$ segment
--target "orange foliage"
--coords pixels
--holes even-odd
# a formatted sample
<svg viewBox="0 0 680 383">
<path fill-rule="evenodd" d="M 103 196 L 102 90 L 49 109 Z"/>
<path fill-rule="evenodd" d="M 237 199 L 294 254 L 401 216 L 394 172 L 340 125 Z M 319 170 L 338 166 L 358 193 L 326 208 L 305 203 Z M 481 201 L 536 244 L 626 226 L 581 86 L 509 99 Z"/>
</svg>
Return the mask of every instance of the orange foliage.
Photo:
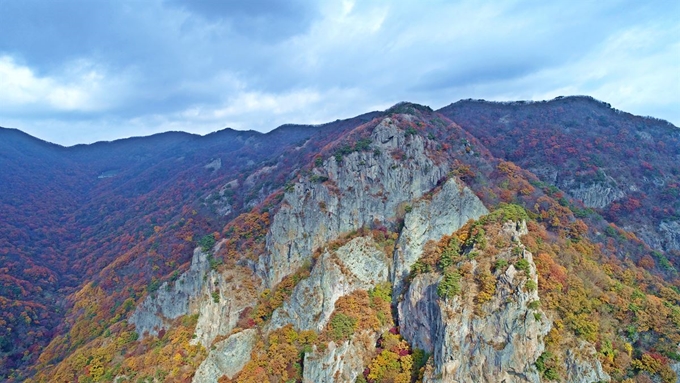
<svg viewBox="0 0 680 383">
<path fill-rule="evenodd" d="M 646 254 L 648 255 L 643 256 L 638 263 L 638 266 L 648 270 L 650 270 L 654 269 L 655 265 L 655 263 L 653 259 L 650 255 Z"/>
<path fill-rule="evenodd" d="M 239 383 L 286 382 L 292 380 L 299 381 L 301 377 L 301 370 L 295 366 L 301 364 L 304 353 L 311 350 L 311 346 L 317 339 L 316 333 L 309 331 L 296 332 L 291 324 L 270 333 L 265 342 L 258 342 L 251 354 L 251 359 L 237 376 L 233 377 L 231 381 Z"/>
<path fill-rule="evenodd" d="M 119 323 L 111 327 L 108 333 L 88 343 L 71 354 L 65 359 L 51 372 L 41 371 L 31 379 L 27 380 L 28 383 L 48 382 L 72 382 L 80 380 L 104 381 L 109 377 L 119 375 L 125 377 L 120 382 L 135 382 L 132 377 L 136 375 L 143 376 L 159 377 L 165 382 L 184 382 L 192 376 L 195 370 L 206 355 L 205 349 L 199 345 L 190 345 L 196 323 L 197 316 L 178 318 L 161 338 L 147 337 L 139 342 L 131 324 L 125 327 Z"/>
</svg>

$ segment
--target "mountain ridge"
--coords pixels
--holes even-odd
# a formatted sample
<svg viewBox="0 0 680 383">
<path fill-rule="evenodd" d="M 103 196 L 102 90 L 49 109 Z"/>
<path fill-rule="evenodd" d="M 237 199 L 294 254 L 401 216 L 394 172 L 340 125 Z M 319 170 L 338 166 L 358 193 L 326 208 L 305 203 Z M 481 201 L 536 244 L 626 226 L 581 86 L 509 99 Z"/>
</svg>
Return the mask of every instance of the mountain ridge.
<svg viewBox="0 0 680 383">
<path fill-rule="evenodd" d="M 439 112 L 455 105 L 470 103 L 515 106 L 521 106 L 535 104 L 539 105 L 559 102 L 564 101 L 568 102 L 581 101 L 593 102 L 619 113 L 623 113 L 630 116 L 662 122 L 673 127 L 680 129 L 670 121 L 652 116 L 637 115 L 612 107 L 611 104 L 587 95 L 571 95 L 569 96 L 558 96 L 549 100 L 525 100 L 503 101 L 470 98 L 466 99 L 462 99 L 435 110 Z M 143 139 L 167 134 L 184 133 L 192 136 L 207 137 L 224 132 L 247 132 L 265 134 L 275 133 L 278 134 L 284 130 L 291 127 L 314 128 L 324 127 L 333 123 L 332 121 L 327 123 L 313 124 L 286 123 L 266 132 L 262 132 L 253 130 L 240 130 L 228 127 L 208 133 L 203 135 L 179 130 L 156 133 L 145 136 L 136 136 L 100 141 L 89 143 L 82 143 L 66 146 L 44 140 L 36 136 L 31 135 L 15 128 L 8 128 L 0 126 L 0 132 L 4 131 L 17 131 L 44 142 L 66 148 L 70 148 L 94 145 L 96 144 L 111 143 L 131 139 Z M 402 104 L 406 105 L 410 104 L 432 109 L 428 106 L 408 101 L 400 101 L 385 110 L 387 112 Z M 376 111 L 361 114 L 353 118 L 359 118 L 370 116 L 376 116 L 384 112 Z M 336 121 L 342 121 L 352 119 L 352 118 L 337 119 Z"/>
<path fill-rule="evenodd" d="M 329 270 L 333 269 L 332 263 L 359 262 L 354 256 L 346 256 L 342 262 L 335 260 L 333 253 L 323 255 L 323 247 L 334 241 L 341 241 L 347 232 L 359 231 L 359 236 L 383 250 L 392 268 L 401 261 L 406 280 L 414 262 L 427 258 L 425 248 L 412 247 L 401 241 L 409 230 L 421 230 L 435 242 L 443 235 L 451 235 L 451 231 L 462 230 L 459 234 L 462 238 L 467 235 L 478 236 L 476 241 L 486 237 L 478 231 L 481 226 L 465 226 L 465 219 L 441 233 L 428 226 L 423 227 L 423 222 L 443 220 L 450 223 L 452 218 L 435 218 L 435 211 L 443 211 L 444 202 L 457 200 L 449 189 L 454 182 L 461 191 L 467 188 L 470 198 L 477 199 L 492 212 L 506 204 L 521 204 L 529 213 L 529 241 L 526 245 L 539 261 L 529 268 L 538 277 L 541 299 L 550 302 L 553 291 L 546 286 L 552 286 L 544 267 L 552 262 L 560 262 L 553 250 L 545 247 L 535 239 L 545 237 L 542 241 L 552 241 L 567 253 L 577 251 L 571 256 L 579 259 L 586 253 L 608 267 L 635 270 L 644 276 L 642 284 L 636 287 L 647 294 L 664 296 L 667 302 L 675 302 L 678 287 L 677 270 L 680 266 L 674 249 L 660 248 L 656 253 L 638 239 L 608 222 L 619 218 L 611 215 L 610 208 L 586 207 L 569 190 L 565 193 L 541 172 L 535 174 L 524 169 L 533 167 L 531 161 L 521 166 L 512 163 L 506 153 L 506 145 L 501 141 L 495 142 L 493 134 L 502 128 L 512 132 L 518 129 L 511 120 L 502 120 L 504 116 L 496 116 L 493 108 L 496 104 L 473 105 L 481 110 L 469 111 L 465 103 L 457 105 L 454 114 L 452 104 L 436 112 L 425 106 L 409 103 L 399 103 L 384 112 L 372 112 L 354 118 L 326 124 L 322 131 L 314 127 L 285 125 L 267 134 L 249 132 L 223 131 L 212 133 L 223 140 L 210 147 L 184 147 L 179 151 L 166 146 L 159 152 L 137 158 L 138 152 L 113 153 L 108 157 L 95 159 L 88 151 L 95 152 L 105 144 L 78 148 L 81 163 L 86 163 L 89 168 L 81 169 L 70 177 L 87 179 L 83 191 L 100 193 L 87 204 L 73 203 L 75 213 L 56 212 L 51 223 L 45 215 L 46 224 L 56 226 L 57 234 L 68 228 L 77 234 L 56 250 L 71 255 L 72 259 L 64 270 L 78 270 L 82 279 L 71 279 L 71 287 L 61 293 L 69 297 L 67 304 L 59 303 L 66 311 L 63 317 L 51 318 L 59 326 L 44 328 L 42 338 L 51 339 L 50 345 L 40 351 L 37 347 L 27 348 L 30 362 L 43 369 L 58 371 L 75 366 L 73 356 L 96 351 L 104 347 L 107 332 L 121 339 L 134 331 L 127 320 L 143 302 L 152 301 L 160 289 L 171 291 L 173 284 L 189 267 L 196 255 L 192 250 L 198 245 L 204 255 L 205 275 L 219 287 L 219 292 L 202 286 L 202 293 L 193 297 L 185 317 L 166 318 L 161 331 L 176 335 L 188 331 L 197 331 L 219 341 L 237 327 L 232 326 L 237 322 L 251 329 L 264 329 L 257 321 L 265 325 L 274 311 L 282 318 L 280 304 L 288 301 L 293 308 L 296 295 L 291 295 L 300 280 L 313 280 L 311 276 L 297 277 L 298 268 L 311 267 L 312 276 L 321 265 Z M 640 354 L 631 354 L 628 361 L 613 361 L 598 356 L 607 372 L 616 376 L 660 374 L 661 369 L 646 369 L 645 365 L 632 363 L 656 357 L 647 339 L 641 336 L 637 339 L 627 335 L 617 339 L 605 326 L 599 341 L 592 346 L 594 351 L 602 354 L 605 341 L 611 342 L 618 352 L 626 352 L 623 339 L 633 343 L 633 347 Z M 245 279 L 235 279 L 259 304 L 255 307 L 248 306 L 229 314 L 230 325 L 219 324 L 219 330 L 210 330 L 209 322 L 222 323 L 215 311 L 235 298 L 225 293 L 232 285 L 228 278 L 231 270 L 241 270 L 243 275 L 253 275 Z M 7 249 L 4 266 L 14 275 L 24 278 L 22 283 L 28 287 L 35 282 L 35 271 L 19 270 L 14 257 L 23 255 L 26 262 L 31 263 L 33 253 L 56 241 L 55 236 L 49 236 L 37 246 L 28 238 L 17 248 L 15 241 L 6 242 L 1 246 Z M 547 110 L 534 115 L 522 109 L 526 104 L 509 105 L 518 108 L 526 116 L 515 120 L 527 123 L 531 132 L 531 123 L 546 126 L 545 120 L 565 131 L 583 126 L 560 123 L 564 116 Z M 592 332 L 578 333 L 583 318 L 606 314 L 593 309 L 577 319 L 569 317 L 570 312 L 551 303 L 547 308 L 553 318 L 560 318 L 576 336 L 591 341 Z M 189 377 L 198 366 L 193 364 L 206 357 L 202 352 L 212 355 L 207 349 L 211 342 L 203 341 L 204 350 L 188 348 L 193 358 L 171 379 L 180 380 Z M 37 212 L 27 209 L 25 221 L 12 228 L 0 227 L 6 240 L 25 232 L 34 224 Z M 145 353 L 154 336 L 137 333 L 139 340 L 130 340 L 139 352 L 131 353 L 116 349 L 123 357 L 132 360 Z M 668 179 L 665 185 L 672 185 L 676 176 L 660 156 L 650 158 L 652 169 L 661 171 Z M 356 293 L 335 295 L 335 308 L 341 307 L 347 299 L 361 299 L 361 291 L 378 289 L 378 286 L 361 285 Z M 107 161 L 128 165 L 112 177 L 97 179 Z M 580 363 L 562 353 L 572 349 L 559 342 L 555 343 L 545 342 L 545 350 L 568 359 L 573 363 Z M 604 130 L 613 125 L 629 129 L 630 120 L 599 120 L 594 117 L 591 122 Z M 487 272 L 473 264 L 473 274 L 466 273 L 468 261 L 461 259 L 459 263 L 461 277 L 479 278 Z M 574 375 L 569 369 L 561 370 L 554 360 L 541 351 L 533 356 L 544 358 L 552 373 Z M 435 277 L 452 278 L 453 269 L 438 266 L 439 260 L 428 266 Z M 264 287 L 256 287 L 258 278 L 271 280 L 267 287 L 276 291 L 276 302 L 261 296 Z M 12 204 L 28 200 L 24 197 L 6 201 L 4 193 L 0 198 L 4 207 L 12 208 L 13 221 L 22 214 Z M 401 289 L 400 277 L 389 282 L 395 287 L 395 295 L 386 302 L 398 304 L 402 293 L 416 294 Z M 663 341 L 663 373 L 668 375 L 673 351 Z M 368 337 L 379 343 L 390 337 L 381 333 L 385 328 L 364 329 Z M 315 350 L 309 361 L 338 357 L 323 353 L 322 344 L 314 343 Z M 465 255 L 476 249 L 483 254 L 479 261 L 499 256 L 473 243 Z M 352 311 L 335 313 L 329 307 L 322 313 L 332 322 L 340 314 L 354 318 Z M 430 307 L 441 306 L 442 310 L 457 299 L 447 300 L 431 297 Z M 513 146 L 521 147 L 525 139 L 520 129 L 516 136 L 507 135 Z M 559 150 L 549 156 L 544 150 L 539 157 L 547 164 L 563 155 Z M 79 372 L 84 380 L 102 381 L 104 375 L 94 375 L 90 367 L 86 373 Z M 5 351 L 3 355 L 5 366 L 20 366 L 19 358 L 11 360 L 11 352 Z M 435 353 L 433 362 L 422 368 L 442 369 L 441 355 Z M 600 150 L 613 158 L 618 154 L 605 142 Z M 670 187 L 648 194 L 653 197 L 666 195 L 676 189 Z M 675 209 L 675 199 L 669 194 L 670 200 L 658 199 L 669 209 Z M 61 262 L 58 254 L 51 254 L 43 260 L 57 265 Z M 671 340 L 677 336 L 664 323 L 660 328 Z M 42 291 L 57 296 L 57 286 L 44 285 Z M 605 284 L 594 290 L 586 290 L 586 295 L 601 298 L 597 289 L 607 289 Z M 603 274 L 597 270 L 598 279 L 621 278 L 615 273 Z M 289 243 L 288 234 L 300 230 L 301 237 Z M 677 150 L 678 142 L 669 139 L 666 150 Z M 536 361 L 528 361 L 517 365 L 530 370 Z M 33 323 L 41 321 L 40 313 L 28 315 Z M 501 272 L 490 267 L 489 272 L 496 278 L 502 278 Z M 310 258 L 317 250 L 322 251 L 320 262 Z M 645 330 L 640 332 L 654 339 L 660 334 Z M 414 342 L 413 333 L 405 331 L 405 341 Z M 581 175 L 598 180 L 598 171 Z M 539 375 L 529 374 L 533 380 L 545 378 L 545 370 Z M 131 378 L 119 369 L 116 374 L 123 380 Z M 117 145 L 143 142 L 144 138 L 123 143 L 109 143 Z M 410 355 L 417 351 L 409 347 L 400 349 Z M 426 208 L 427 200 L 438 201 L 432 208 Z M 319 376 L 320 371 L 313 369 L 303 373 Z M 25 325 L 20 325 L 17 332 L 30 332 Z M 249 367 L 247 361 L 241 376 L 244 380 Z M 580 270 L 578 264 L 566 264 L 553 269 L 569 266 Z M 193 323 L 188 318 L 196 311 L 199 315 Z M 487 220 L 485 230 L 497 230 Z M 115 365 L 107 364 L 105 370 L 113 373 Z M 569 288 L 577 291 L 576 285 L 583 282 L 573 281 Z M 324 325 L 321 321 L 319 336 L 324 337 Z M 217 137 L 201 136 L 195 140 L 209 140 Z M 572 333 L 559 330 L 561 334 L 571 339 Z M 620 222 L 625 226 L 628 215 L 622 215 Z M 45 372 L 37 375 L 36 381 L 43 381 Z M 232 136 L 242 137 L 232 142 L 225 139 Z M 640 187 L 649 188 L 655 184 L 650 181 Z M 66 225 L 60 221 L 69 216 L 70 224 Z M 328 248 L 342 248 L 345 244 L 339 243 Z M 394 317 L 394 321 L 401 322 L 409 318 Z M 160 343 L 163 336 L 158 331 L 155 335 Z M 39 345 L 38 336 L 28 340 Z M 631 203 L 635 211 L 640 212 L 641 207 Z M 663 217 L 673 217 L 673 212 L 667 211 Z M 352 339 L 347 347 L 358 347 Z M 449 193 L 447 199 L 438 198 L 443 193 Z M 12 293 L 9 298 L 28 295 Z M 46 231 L 38 228 L 32 230 L 39 234 Z M 214 242 L 219 242 L 219 248 L 211 248 Z M 306 267 L 304 260 L 310 260 L 312 264 Z M 432 380 L 436 376 L 422 372 Z M 640 226 L 648 221 L 634 221 Z M 373 300 L 372 304 L 380 306 L 380 301 Z M 239 341 L 251 339 L 248 334 Z M 287 290 L 280 290 L 282 285 L 289 286 Z M 622 119 L 630 119 L 629 115 L 621 115 Z M 65 200 L 74 199 L 65 193 Z M 300 224 L 293 224 L 293 219 L 300 220 Z M 40 361 L 31 360 L 40 354 Z M 588 108 L 579 111 L 587 115 Z M 21 173 L 13 173 L 20 180 Z M 8 294 L 4 283 L 3 294 Z M 351 266 L 338 266 L 343 270 Z M 480 215 L 476 214 L 471 218 L 478 219 Z M 209 376 L 219 373 L 212 370 Z M 371 315 L 379 315 L 380 309 Z M 668 314 L 671 322 L 674 314 Z M 364 355 L 372 359 L 370 352 Z M 529 304 L 527 300 L 520 309 Z M 86 239 L 85 243 L 75 238 Z M 284 325 L 281 331 L 288 331 Z M 614 200 L 607 204 L 619 203 Z M 650 134 L 658 134 L 654 129 Z M 269 344 L 265 333 L 265 343 Z M 565 151 L 571 146 L 565 145 Z"/>
</svg>

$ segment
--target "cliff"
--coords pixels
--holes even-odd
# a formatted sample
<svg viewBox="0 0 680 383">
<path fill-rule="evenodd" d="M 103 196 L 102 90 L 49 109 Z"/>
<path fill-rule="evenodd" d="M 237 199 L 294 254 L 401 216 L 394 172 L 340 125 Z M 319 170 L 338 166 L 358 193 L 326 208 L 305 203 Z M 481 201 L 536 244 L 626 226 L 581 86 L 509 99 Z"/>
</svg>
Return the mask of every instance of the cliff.
<svg viewBox="0 0 680 383">
<path fill-rule="evenodd" d="M 520 236 L 527 233 L 525 224 L 510 222 L 504 225 L 498 239 L 512 245 L 489 257 L 484 251 L 459 267 L 465 269 L 460 288 L 461 293 L 452 297 L 442 297 L 438 286 L 443 281 L 440 273 L 428 273 L 415 276 L 403 300 L 398 306 L 402 335 L 414 345 L 433 354 L 433 361 L 424 375 L 424 382 L 543 382 L 535 364 L 545 350 L 544 339 L 552 327 L 552 321 L 540 307 L 540 298 L 536 289 L 538 279 L 532 254 L 526 250 L 519 240 Z M 603 372 L 598 360 L 579 361 L 574 363 L 581 369 L 574 373 L 570 373 L 568 381 L 580 381 L 592 378 L 596 381 L 609 381 L 609 376 Z M 477 283 L 486 272 L 490 282 Z M 491 264 L 494 270 L 492 274 L 485 270 Z M 521 271 L 514 266 L 521 265 L 525 261 Z"/>
<path fill-rule="evenodd" d="M 290 274 L 310 258 L 315 249 L 344 233 L 370 225 L 375 221 L 394 224 L 398 207 L 420 197 L 435 186 L 448 172 L 447 163 L 437 164 L 427 156 L 426 147 L 434 147 L 435 143 L 421 136 L 414 135 L 406 136 L 403 130 L 398 128 L 392 119 L 386 117 L 375 127 L 370 136 L 372 151 L 357 151 L 342 157 L 331 157 L 325 160 L 322 166 L 313 169 L 313 175 L 305 178 L 295 184 L 291 192 L 286 193 L 280 209 L 274 217 L 266 241 L 267 253 L 260 260 L 258 271 L 269 287 L 275 285 L 286 275 Z M 403 154 L 396 159 L 392 152 L 403 149 Z M 400 159 L 409 158 L 408 162 Z"/>
</svg>

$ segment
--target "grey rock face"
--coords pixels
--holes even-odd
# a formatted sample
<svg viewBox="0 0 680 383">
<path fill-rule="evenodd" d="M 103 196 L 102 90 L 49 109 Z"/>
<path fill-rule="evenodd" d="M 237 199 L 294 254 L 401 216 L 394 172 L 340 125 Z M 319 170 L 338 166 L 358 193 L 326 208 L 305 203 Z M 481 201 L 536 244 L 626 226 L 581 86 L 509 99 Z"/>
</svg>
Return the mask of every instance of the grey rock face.
<svg viewBox="0 0 680 383">
<path fill-rule="evenodd" d="M 315 169 L 317 175 L 328 178 L 327 182 L 320 183 L 307 179 L 297 183 L 292 190 L 285 195 L 282 206 L 274 217 L 266 241 L 267 254 L 260 259 L 258 271 L 269 287 L 273 286 L 302 265 L 304 261 L 310 259 L 314 249 L 346 232 L 371 224 L 375 220 L 386 222 L 394 217 L 400 204 L 417 199 L 435 186 L 448 170 L 448 164 L 437 164 L 427 156 L 426 149 L 434 147 L 435 143 L 417 135 L 406 136 L 390 118 L 385 118 L 374 130 L 371 137 L 373 152 L 355 152 L 347 155 L 338 163 L 333 156 L 325 161 L 322 169 Z M 406 159 L 394 159 L 391 153 L 400 149 Z"/>
<path fill-rule="evenodd" d="M 423 382 L 525 382 L 540 383 L 541 379 L 534 364 L 545 348 L 543 339 L 552 326 L 552 322 L 541 309 L 531 309 L 529 303 L 540 300 L 536 290 L 529 291 L 524 286 L 529 279 L 537 284 L 538 280 L 532 254 L 524 249 L 522 257 L 528 261 L 530 267 L 528 276 L 511 265 L 504 271 L 496 271 L 496 290 L 490 301 L 484 303 L 475 314 L 474 287 L 468 284 L 462 295 L 446 300 L 439 297 L 436 290 L 441 277 L 438 273 L 420 274 L 412 281 L 398 309 L 402 335 L 414 346 L 433 353 L 433 367 L 426 372 Z M 567 353 L 566 363 L 569 382 L 583 382 L 610 381 L 610 377 L 604 372 L 592 345 L 583 341 L 577 353 L 571 350 Z M 513 242 L 521 246 L 520 237 L 528 232 L 525 224 L 507 223 L 500 232 Z M 511 260 L 510 248 L 497 254 L 497 259 Z M 477 266 L 476 262 L 472 261 L 472 274 Z"/>
<path fill-rule="evenodd" d="M 289 301 L 285 302 L 283 306 L 274 312 L 268 330 L 271 331 L 291 323 L 298 330 L 312 330 L 321 331 L 328 321 L 335 307 L 335 302 L 341 297 L 357 290 L 367 290 L 388 279 L 388 265 L 387 260 L 383 252 L 377 249 L 372 239 L 363 237 L 359 237 L 352 240 L 338 249 L 335 253 L 327 252 L 321 256 L 308 278 L 300 282 L 295 288 Z"/>
<path fill-rule="evenodd" d="M 167 329 L 173 319 L 190 314 L 199 314 L 196 330 L 197 338 L 191 342 L 200 343 L 207 348 L 216 336 L 229 334 L 235 326 L 242 312 L 248 307 L 252 307 L 256 302 L 255 298 L 256 294 L 252 287 L 252 273 L 246 268 L 228 270 L 222 274 L 210 270 L 208 255 L 198 247 L 195 252 L 189 269 L 179 277 L 170 287 L 167 282 L 163 283 L 157 291 L 148 295 L 131 316 L 129 321 L 136 326 L 136 330 L 142 337 L 146 334 L 154 336 L 162 329 Z M 219 298 L 217 303 L 213 297 L 214 292 Z"/>
<path fill-rule="evenodd" d="M 414 204 L 410 213 L 405 215 L 404 226 L 399 238 L 394 256 L 394 266 L 392 274 L 392 280 L 394 287 L 394 298 L 397 299 L 402 292 L 403 281 L 409 274 L 411 266 L 421 257 L 424 244 L 430 240 L 438 240 L 443 236 L 454 232 L 464 225 L 469 219 L 477 219 L 483 215 L 488 214 L 488 210 L 474 193 L 455 179 L 449 179 L 443 186 L 441 190 L 429 200 L 421 200 Z"/>
<path fill-rule="evenodd" d="M 659 226 L 659 232 L 661 233 L 662 239 L 663 248 L 667 250 L 680 250 L 680 222 L 676 221 L 669 221 L 667 222 L 662 222 Z"/>
<path fill-rule="evenodd" d="M 257 338 L 257 332 L 253 329 L 248 329 L 230 336 L 225 340 L 216 343 L 214 348 L 198 368 L 192 380 L 193 383 L 217 383 L 218 379 L 225 375 L 230 379 L 240 371 L 250 359 L 252 350 Z"/>
<path fill-rule="evenodd" d="M 567 350 L 565 363 L 567 372 L 567 381 L 575 383 L 609 382 L 612 378 L 604 371 L 600 362 L 597 358 L 597 353 L 594 347 L 586 342 L 581 342 L 577 350 L 571 349 Z"/>
<path fill-rule="evenodd" d="M 680 362 L 676 362 L 670 364 L 671 369 L 675 372 L 677 377 L 676 382 L 676 383 L 680 383 Z M 680 343 L 679 343 L 676 349 L 676 352 L 680 352 Z"/>
<path fill-rule="evenodd" d="M 415 278 L 398 308 L 403 336 L 414 346 L 433 353 L 434 363 L 433 368 L 425 377 L 424 382 L 540 382 L 540 378 L 533 365 L 544 349 L 543 338 L 551 328 L 551 322 L 540 309 L 529 309 L 528 303 L 539 300 L 536 290 L 528 291 L 523 287 L 527 280 L 538 281 L 531 253 L 524 251 L 524 258 L 530 263 L 530 274 L 526 276 L 510 265 L 505 272 L 496 272 L 497 283 L 495 293 L 490 301 L 481 306 L 482 314 L 476 316 L 473 298 L 469 292 L 445 301 L 437 296 L 436 287 L 440 277 L 435 274 L 423 274 Z M 497 257 L 510 257 L 509 250 Z M 510 236 L 518 236 L 520 232 L 514 232 Z M 473 261 L 473 272 L 477 264 Z"/>
<path fill-rule="evenodd" d="M 420 274 L 412 281 L 406 294 L 398 306 L 398 311 L 401 327 L 401 333 L 404 338 L 410 342 L 412 346 L 426 351 L 432 353 L 435 346 L 435 341 L 440 341 L 438 334 L 442 325 L 441 308 L 439 304 L 439 297 L 437 293 L 437 285 L 441 279 L 441 275 L 434 273 Z"/>
<path fill-rule="evenodd" d="M 199 313 L 194 342 L 209 347 L 216 337 L 231 334 L 244 310 L 256 304 L 257 288 L 273 287 L 312 257 L 314 251 L 344 233 L 378 222 L 395 224 L 398 211 L 410 204 L 393 256 L 387 258 L 370 237 L 355 238 L 334 251 L 324 251 L 315 264 L 309 277 L 297 284 L 288 300 L 273 313 L 265 333 L 290 324 L 297 330 L 322 330 L 328 322 L 338 299 L 357 290 L 367 290 L 384 281 L 392 281 L 402 335 L 414 346 L 433 354 L 431 369 L 426 372 L 424 382 L 541 382 L 534 363 L 544 350 L 543 339 L 550 329 L 551 321 L 542 310 L 529 308 L 531 302 L 540 300 L 537 291 L 524 288 L 528 280 L 538 283 L 532 253 L 524 251 L 523 256 L 530 264 L 528 276 L 511 265 L 495 274 L 496 288 L 492 299 L 477 307 L 473 299 L 477 288 L 469 283 L 470 290 L 452 299 L 441 299 L 436 292 L 441 276 L 435 273 L 418 275 L 407 287 L 404 282 L 414 262 L 421 256 L 425 243 L 456 231 L 468 221 L 489 213 L 473 192 L 457 179 L 450 179 L 431 197 L 421 198 L 444 178 L 449 169 L 448 164 L 438 164 L 427 155 L 436 143 L 417 135 L 406 136 L 390 118 L 384 118 L 371 134 L 371 151 L 347 154 L 339 162 L 332 156 L 287 192 L 267 234 L 265 252 L 252 272 L 245 266 L 219 273 L 211 271 L 207 254 L 197 249 L 189 269 L 172 285 L 163 284 L 158 291 L 145 299 L 130 318 L 140 334 L 156 334 L 181 315 Z M 316 349 L 304 356 L 303 382 L 354 382 L 375 353 L 379 332 L 364 331 L 339 344 L 332 343 L 323 351 Z M 247 362 L 259 336 L 256 330 L 244 330 L 216 343 L 194 376 L 193 383 L 216 382 L 221 376 L 234 377 Z M 569 381 L 579 382 L 609 380 L 596 357 L 583 359 L 582 355 L 594 355 L 594 348 L 586 342 L 578 352 L 569 352 L 565 361 Z M 572 189 L 572 195 L 583 200 L 587 206 L 603 207 L 625 195 L 613 186 L 598 185 Z M 507 224 L 503 229 L 504 235 L 518 245 L 527 225 Z M 249 186 L 272 169 L 266 168 L 245 181 Z M 680 228 L 672 225 L 664 229 L 675 242 Z M 509 249 L 495 256 L 509 260 L 511 256 Z M 267 197 L 262 190 L 258 200 Z M 478 265 L 472 261 L 472 274 Z"/>
<path fill-rule="evenodd" d="M 664 221 L 655 226 L 651 224 L 639 224 L 635 223 L 630 225 L 623 226 L 623 229 L 634 232 L 641 240 L 648 244 L 654 249 L 661 251 L 665 251 L 680 250 L 680 221 Z"/>
<path fill-rule="evenodd" d="M 364 331 L 353 336 L 351 340 L 346 341 L 339 345 L 337 345 L 332 341 L 324 352 L 318 352 L 315 347 L 313 352 L 306 354 L 304 360 L 303 383 L 321 383 L 344 382 L 354 382 L 359 375 L 363 372 L 363 367 L 366 362 L 363 357 L 374 354 L 375 350 L 375 345 L 378 338 L 379 334 L 369 331 Z"/>
<path fill-rule="evenodd" d="M 196 338 L 191 342 L 195 344 L 199 343 L 207 348 L 217 336 L 229 334 L 235 328 L 242 313 L 246 309 L 255 305 L 257 294 L 252 284 L 252 279 L 256 278 L 248 268 L 238 267 L 232 270 L 227 270 L 222 273 L 211 271 L 206 278 L 206 282 L 200 292 L 192 301 L 190 309 L 192 314 L 197 313 L 199 314 L 195 332 Z"/>
<path fill-rule="evenodd" d="M 204 166 L 204 168 L 209 169 L 213 171 L 216 171 L 222 168 L 222 163 L 221 158 L 218 158 L 213 160 L 212 161 Z"/>
<path fill-rule="evenodd" d="M 128 321 L 135 325 L 137 333 L 142 336 L 146 333 L 155 336 L 162 329 L 167 329 L 171 320 L 188 313 L 190 301 L 197 296 L 203 287 L 205 274 L 209 270 L 208 255 L 197 248 L 194 253 L 190 267 L 170 288 L 167 282 L 163 283 L 157 291 L 151 294 L 139 305 Z"/>
<path fill-rule="evenodd" d="M 600 183 L 589 185 L 588 186 L 582 185 L 577 188 L 569 190 L 569 192 L 574 198 L 579 199 L 583 202 L 585 206 L 593 208 L 604 208 L 612 202 L 620 199 L 624 197 L 625 193 L 621 190 L 613 186 Z"/>
</svg>

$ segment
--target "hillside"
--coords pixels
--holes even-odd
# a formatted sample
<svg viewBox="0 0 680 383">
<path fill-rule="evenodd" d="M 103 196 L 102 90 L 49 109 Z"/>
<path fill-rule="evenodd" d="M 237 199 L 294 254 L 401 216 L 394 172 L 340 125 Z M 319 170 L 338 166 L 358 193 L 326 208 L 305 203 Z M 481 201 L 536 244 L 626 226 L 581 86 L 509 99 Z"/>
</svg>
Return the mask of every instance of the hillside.
<svg viewBox="0 0 680 383">
<path fill-rule="evenodd" d="M 541 103 L 461 101 L 439 110 L 403 102 L 387 110 L 319 126 L 283 126 L 267 134 L 227 130 L 204 136 L 176 133 L 65 148 L 49 144 L 13 130 L 0 129 L 0 205 L 1 301 L 3 306 L 0 374 L 6 381 L 58 382 L 231 382 L 381 382 L 498 381 L 499 376 L 509 382 L 676 381 L 680 368 L 680 198 L 677 193 L 680 129 L 663 121 L 629 115 L 588 97 L 567 97 Z"/>
<path fill-rule="evenodd" d="M 4 311 L 0 341 L 2 351 L 1 376 L 18 367 L 34 361 L 43 347 L 66 326 L 65 315 L 74 302 L 65 298 L 87 283 L 102 281 L 112 289 L 113 281 L 98 274 L 114 260 L 125 263 L 127 268 L 119 271 L 127 288 L 141 292 L 152 278 L 160 278 L 186 264 L 199 237 L 217 230 L 247 205 L 256 203 L 267 191 L 281 185 L 286 175 L 277 180 L 257 180 L 257 184 L 244 182 L 263 162 L 273 159 L 314 135 L 322 134 L 324 130 L 301 126 L 286 126 L 268 134 L 227 130 L 203 137 L 181 133 L 167 133 L 148 137 L 64 148 L 38 140 L 15 130 L 0 129 L 0 168 L 0 252 L 1 304 Z M 240 185 L 226 195 L 204 201 L 217 186 L 236 179 Z M 329 139 L 366 118 L 359 118 L 328 125 Z M 119 305 L 132 293 L 117 286 L 108 305 Z M 299 151 L 285 160 L 294 163 L 311 154 Z M 161 232 L 162 227 L 174 229 Z"/>
<path fill-rule="evenodd" d="M 680 251 L 680 197 L 680 169 L 677 165 L 680 158 L 680 129 L 662 120 L 639 117 L 613 109 L 610 105 L 587 97 L 567 97 L 540 103 L 499 103 L 467 100 L 454 103 L 438 111 L 453 120 L 480 140 L 496 157 L 511 161 L 535 174 L 545 183 L 556 186 L 574 198 L 582 201 L 586 207 L 594 209 L 610 221 L 637 235 L 655 249 L 670 252 Z"/>
</svg>

